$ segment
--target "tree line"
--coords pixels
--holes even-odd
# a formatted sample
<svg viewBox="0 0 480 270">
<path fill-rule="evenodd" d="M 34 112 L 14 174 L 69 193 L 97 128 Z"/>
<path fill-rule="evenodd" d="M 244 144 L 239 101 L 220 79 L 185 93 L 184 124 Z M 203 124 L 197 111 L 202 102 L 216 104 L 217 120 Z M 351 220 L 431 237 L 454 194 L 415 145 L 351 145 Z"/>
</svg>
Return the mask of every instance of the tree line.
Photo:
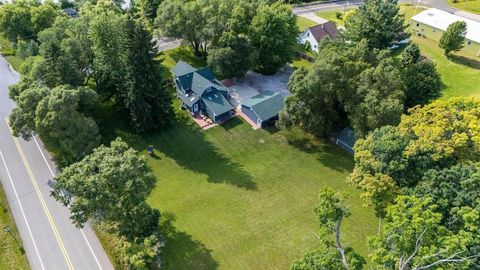
<svg viewBox="0 0 480 270">
<path fill-rule="evenodd" d="M 156 180 L 144 158 L 120 139 L 110 142 L 109 146 L 101 145 L 100 126 L 95 122 L 100 107 L 110 103 L 109 108 L 118 112 L 126 112 L 132 125 L 137 132 L 146 132 L 167 126 L 172 118 L 171 96 L 168 88 L 163 85 L 162 69 L 151 31 L 141 8 L 132 7 L 126 11 L 122 10 L 117 3 L 107 0 L 77 3 L 79 7 L 79 18 L 65 16 L 57 4 L 20 0 L 0 6 L 0 32 L 16 45 L 18 56 L 24 58 L 20 81 L 10 87 L 9 96 L 18 104 L 8 119 L 14 135 L 28 139 L 37 134 L 42 138 L 63 170 L 55 179 L 52 196 L 70 209 L 72 222 L 80 228 L 90 219 L 97 224 L 104 224 L 116 238 L 115 261 L 124 268 L 145 269 L 158 264 L 162 238 L 158 233 L 159 211 L 151 208 L 145 201 L 155 186 Z"/>
<path fill-rule="evenodd" d="M 398 11 L 397 1 L 367 0 L 364 5 L 347 17 L 344 31 L 336 41 L 327 40 L 321 43 L 318 56 L 311 70 L 300 69 L 294 72 L 288 86 L 293 95 L 286 100 L 286 108 L 279 123 L 282 127 L 296 125 L 318 136 L 326 136 L 336 129 L 347 126 L 354 128 L 357 139 L 355 146 L 355 166 L 347 181 L 360 190 L 366 206 L 373 207 L 382 223 L 377 234 L 368 238 L 370 265 L 375 269 L 477 269 L 480 264 L 480 176 L 480 100 L 476 98 L 454 98 L 447 100 L 437 100 L 443 89 L 441 78 L 433 63 L 421 55 L 419 47 L 410 42 L 398 57 L 389 48 L 405 36 L 403 17 Z M 318 249 L 308 251 L 291 265 L 291 270 L 338 269 L 364 269 L 367 261 L 342 239 L 342 222 L 351 215 L 344 195 L 329 188 L 321 188 L 319 195 L 319 201 L 314 210 L 320 232 Z M 450 36 L 462 36 L 460 22 L 446 32 L 461 32 Z M 460 43 L 456 37 L 451 43 Z"/>
<path fill-rule="evenodd" d="M 263 0 L 259 1 L 253 0 L 164 0 L 159 7 L 157 16 L 154 22 L 155 27 L 161 36 L 181 38 L 191 46 L 195 55 L 206 58 L 208 63 L 214 70 L 216 74 L 223 78 L 242 77 L 250 68 L 262 73 L 271 74 L 277 71 L 293 58 L 297 44 L 296 40 L 298 33 L 295 16 L 292 12 L 291 7 L 280 2 Z"/>
</svg>

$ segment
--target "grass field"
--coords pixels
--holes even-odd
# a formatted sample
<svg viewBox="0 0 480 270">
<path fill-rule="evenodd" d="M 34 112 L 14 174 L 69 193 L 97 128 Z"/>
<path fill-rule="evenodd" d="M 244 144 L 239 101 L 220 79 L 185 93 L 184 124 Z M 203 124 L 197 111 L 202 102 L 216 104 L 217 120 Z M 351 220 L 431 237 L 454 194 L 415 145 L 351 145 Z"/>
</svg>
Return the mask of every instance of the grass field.
<svg viewBox="0 0 480 270">
<path fill-rule="evenodd" d="M 480 95 L 480 64 L 479 60 L 475 60 L 469 55 L 461 53 L 457 53 L 448 58 L 443 54 L 443 50 L 440 49 L 437 42 L 429 39 L 417 37 L 412 37 L 412 40 L 420 47 L 422 54 L 426 56 L 436 63 L 437 68 L 441 75 L 445 86 L 443 98 L 447 98 L 455 96 L 459 96 Z"/>
<path fill-rule="evenodd" d="M 345 22 L 344 22 L 343 18 L 337 18 L 336 13 L 340 11 L 343 15 L 343 10 L 332 10 L 330 11 L 326 11 L 316 12 L 316 15 L 320 17 L 334 22 L 339 26 L 344 26 Z M 415 9 L 415 7 L 408 4 L 401 4 L 400 7 L 400 12 L 404 14 L 405 16 L 405 23 L 407 24 L 410 20 L 413 15 L 426 9 L 418 7 L 420 8 Z M 353 8 L 348 8 L 346 12 L 350 10 L 355 9 Z"/>
<path fill-rule="evenodd" d="M 11 44 L 7 39 L 2 36 L 0 36 L 0 52 L 12 66 L 14 69 L 18 71 L 23 61 L 22 59 L 16 56 L 15 55 L 14 50 L 11 45 Z"/>
<path fill-rule="evenodd" d="M 149 200 L 150 204 L 162 211 L 164 233 L 167 238 L 167 244 L 163 252 L 166 269 L 285 269 L 306 250 L 318 246 L 317 231 L 313 210 L 320 186 L 329 186 L 349 194 L 349 202 L 353 213 L 343 226 L 345 242 L 363 254 L 367 255 L 366 236 L 375 233 L 377 222 L 372 210 L 362 207 L 359 195 L 346 181 L 346 177 L 353 167 L 352 157 L 333 145 L 317 140 L 296 129 L 291 131 L 279 131 L 274 128 L 253 131 L 250 126 L 238 118 L 231 119 L 223 125 L 206 131 L 202 131 L 181 111 L 176 124 L 167 130 L 156 134 L 140 137 L 120 128 L 111 127 L 108 131 L 109 136 L 121 136 L 131 145 L 145 153 L 146 145 L 154 145 L 157 157 L 148 159 L 158 180 L 157 186 Z"/>
<path fill-rule="evenodd" d="M 11 215 L 7 200 L 1 184 L 0 185 L 0 253 L 0 270 L 25 269 L 30 269 L 26 256 L 24 254 L 23 247 L 21 247 L 22 243 L 18 233 L 12 216 Z M 10 229 L 11 234 L 4 229 L 7 227 Z"/>
<path fill-rule="evenodd" d="M 351 245 L 363 255 L 367 255 L 366 237 L 377 230 L 377 221 L 372 210 L 362 206 L 359 193 L 346 182 L 346 177 L 353 167 L 353 158 L 336 146 L 316 139 L 297 129 L 280 131 L 275 128 L 254 130 L 239 118 L 231 119 L 221 126 L 204 131 L 200 130 L 182 110 L 176 110 L 177 120 L 171 127 L 158 133 L 140 136 L 130 132 L 128 126 L 118 121 L 120 117 L 115 113 L 106 117 L 112 120 L 103 122 L 104 141 L 120 136 L 147 157 L 145 149 L 149 144 L 154 146 L 156 156 L 147 158 L 159 182 L 148 201 L 162 212 L 162 230 L 167 239 L 166 247 L 162 251 L 165 268 L 178 270 L 187 269 L 287 269 L 294 259 L 301 257 L 304 251 L 318 246 L 316 219 L 313 212 L 320 186 L 330 186 L 349 195 L 349 203 L 352 209 L 352 215 L 343 226 L 345 244 Z M 184 56 L 184 60 L 198 66 L 201 62 L 188 56 L 190 51 L 187 47 L 165 52 L 165 63 L 170 69 L 175 61 L 172 57 Z M 178 109 L 179 103 L 175 102 L 174 107 Z"/>
<path fill-rule="evenodd" d="M 306 18 L 299 16 L 297 16 L 297 24 L 300 31 L 301 32 L 302 32 L 308 28 L 313 26 L 317 25 L 317 23 Z"/>
<path fill-rule="evenodd" d="M 473 13 L 480 14 L 480 0 L 460 0 L 455 3 L 451 0 L 447 1 L 453 6 L 459 9 L 468 11 Z"/>
</svg>

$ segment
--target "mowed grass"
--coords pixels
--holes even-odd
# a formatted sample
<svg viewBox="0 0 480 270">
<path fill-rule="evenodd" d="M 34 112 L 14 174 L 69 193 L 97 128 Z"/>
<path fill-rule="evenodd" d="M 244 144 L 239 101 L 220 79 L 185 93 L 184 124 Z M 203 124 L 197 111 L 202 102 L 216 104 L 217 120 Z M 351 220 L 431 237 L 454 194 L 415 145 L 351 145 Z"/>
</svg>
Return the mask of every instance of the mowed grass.
<svg viewBox="0 0 480 270">
<path fill-rule="evenodd" d="M 147 158 L 159 183 L 147 202 L 162 211 L 162 230 L 168 241 L 162 252 L 166 269 L 287 269 L 294 259 L 301 257 L 304 250 L 318 247 L 317 226 L 313 211 L 317 198 L 319 188 L 327 186 L 348 194 L 352 215 L 345 222 L 343 229 L 345 243 L 352 246 L 362 254 L 367 256 L 366 237 L 376 232 L 377 221 L 372 210 L 362 206 L 359 193 L 346 182 L 346 177 L 353 167 L 353 158 L 336 146 L 316 139 L 297 129 L 282 132 L 274 128 L 254 130 L 239 118 L 231 119 L 221 126 L 205 131 L 200 130 L 183 111 L 179 111 L 176 123 L 171 127 L 158 133 L 140 137 L 123 129 L 113 128 L 108 132 L 111 137 L 120 136 L 146 156 L 146 145 L 155 146 L 155 156 Z"/>
<path fill-rule="evenodd" d="M 480 96 L 480 58 L 475 59 L 474 56 L 460 52 L 454 54 L 448 58 L 443 54 L 443 50 L 440 49 L 437 42 L 426 38 L 412 36 L 412 41 L 419 45 L 421 52 L 436 64 L 437 69 L 441 75 L 445 87 L 442 98 L 448 98 L 456 96 Z"/>
<path fill-rule="evenodd" d="M 345 26 L 344 15 L 347 13 L 352 10 L 357 8 L 351 7 L 353 8 L 347 8 L 345 13 L 343 9 L 339 10 L 335 10 L 316 12 L 315 14 L 320 17 L 334 22 L 339 26 Z M 421 7 L 414 8 L 416 7 L 409 4 L 399 4 L 400 12 L 404 14 L 405 16 L 405 24 L 408 24 L 411 18 L 412 17 L 422 11 L 426 9 Z M 337 14 L 339 12 L 343 15 L 339 18 L 337 18 Z"/>
<path fill-rule="evenodd" d="M 185 111 L 179 110 L 179 102 L 175 100 L 176 120 L 171 126 L 156 133 L 141 136 L 131 132 L 129 126 L 117 120 L 123 118 L 116 113 L 104 116 L 110 120 L 102 122 L 102 131 L 105 142 L 120 136 L 131 146 L 137 149 L 146 157 L 158 181 L 155 189 L 148 200 L 149 204 L 162 211 L 161 230 L 167 241 L 161 253 L 165 269 L 197 269 L 287 269 L 295 259 L 300 258 L 305 250 L 319 247 L 318 228 L 313 210 L 317 199 L 319 188 L 329 186 L 348 195 L 352 214 L 343 225 L 343 240 L 363 255 L 368 256 L 366 238 L 376 232 L 378 222 L 372 210 L 363 206 L 358 192 L 347 183 L 346 178 L 353 168 L 353 157 L 336 146 L 308 135 L 299 129 L 279 130 L 273 127 L 266 129 L 254 130 L 240 118 L 233 118 L 222 125 L 205 131 L 201 130 L 189 117 Z M 171 69 L 174 58 L 182 55 L 186 61 L 194 65 L 201 64 L 201 60 L 191 58 L 189 48 L 178 48 L 164 53 L 164 63 Z M 147 156 L 146 149 L 148 145 L 153 145 L 156 153 L 153 157 Z"/>
<path fill-rule="evenodd" d="M 12 216 L 8 204 L 2 185 L 0 183 L 0 255 L 0 270 L 22 269 L 30 269 L 28 262 L 23 249 L 21 240 L 18 233 Z M 5 231 L 6 226 L 11 230 L 11 234 Z"/>
<path fill-rule="evenodd" d="M 299 16 L 297 16 L 297 24 L 300 31 L 301 32 L 302 32 L 308 28 L 313 26 L 317 25 L 317 23 L 306 18 Z"/>
<path fill-rule="evenodd" d="M 22 63 L 23 63 L 23 59 L 20 58 L 16 56 L 13 48 L 11 43 L 4 37 L 0 35 L 0 52 L 12 66 L 16 71 L 19 71 Z"/>
<path fill-rule="evenodd" d="M 455 3 L 455 2 L 451 0 L 447 1 L 453 6 L 459 9 L 468 11 L 473 13 L 480 14 L 480 0 L 460 0 Z"/>
</svg>

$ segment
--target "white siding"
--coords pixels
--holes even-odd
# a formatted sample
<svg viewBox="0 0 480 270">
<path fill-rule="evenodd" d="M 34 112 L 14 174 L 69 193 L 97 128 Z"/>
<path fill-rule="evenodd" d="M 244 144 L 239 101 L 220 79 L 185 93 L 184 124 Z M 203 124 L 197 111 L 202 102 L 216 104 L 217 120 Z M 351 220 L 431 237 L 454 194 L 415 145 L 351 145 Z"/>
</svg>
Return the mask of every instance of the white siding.
<svg viewBox="0 0 480 270">
<path fill-rule="evenodd" d="M 308 28 L 304 33 L 300 35 L 300 42 L 301 44 L 305 44 L 308 41 L 310 44 L 312 52 L 313 51 L 318 52 L 318 43 L 313 36 L 310 30 Z"/>
</svg>

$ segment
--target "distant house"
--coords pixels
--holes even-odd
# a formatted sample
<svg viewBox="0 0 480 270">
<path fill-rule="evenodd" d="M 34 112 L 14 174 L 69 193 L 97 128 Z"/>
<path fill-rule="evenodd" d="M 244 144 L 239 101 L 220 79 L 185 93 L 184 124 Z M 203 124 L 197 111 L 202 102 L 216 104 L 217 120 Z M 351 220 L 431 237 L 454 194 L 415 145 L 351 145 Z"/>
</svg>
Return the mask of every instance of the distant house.
<svg viewBox="0 0 480 270">
<path fill-rule="evenodd" d="M 354 153 L 354 145 L 356 140 L 355 138 L 354 131 L 350 128 L 343 128 L 336 138 L 336 144 L 348 152 L 353 155 Z"/>
<path fill-rule="evenodd" d="M 188 64 L 180 60 L 173 69 L 174 80 L 177 90 L 177 95 L 186 109 L 194 116 L 206 116 L 214 122 L 224 121 L 232 116 L 234 108 L 229 101 L 230 99 L 230 90 L 217 80 L 212 70 L 208 67 L 197 70 Z"/>
<path fill-rule="evenodd" d="M 457 21 L 464 21 L 467 25 L 467 31 L 465 39 L 465 47 L 461 50 L 475 56 L 480 57 L 480 22 L 469 19 L 434 8 L 430 8 L 412 17 L 410 27 L 415 34 L 437 41 L 439 41 L 442 35 L 447 29 L 449 25 Z"/>
<path fill-rule="evenodd" d="M 310 46 L 312 51 L 318 52 L 318 45 L 323 38 L 335 38 L 337 35 L 337 27 L 333 22 L 329 21 L 324 23 L 308 28 L 301 34 L 299 39 L 301 44 L 305 44 L 308 42 Z"/>
<path fill-rule="evenodd" d="M 78 14 L 76 10 L 72 8 L 66 8 L 62 10 L 64 14 L 65 14 L 73 18 L 79 17 L 78 16 Z"/>
<path fill-rule="evenodd" d="M 280 93 L 276 92 L 268 91 L 264 91 L 246 100 L 242 103 L 241 108 L 242 113 L 255 123 L 259 127 L 263 126 L 270 120 L 277 118 L 279 113 L 284 107 L 284 100 Z"/>
</svg>

